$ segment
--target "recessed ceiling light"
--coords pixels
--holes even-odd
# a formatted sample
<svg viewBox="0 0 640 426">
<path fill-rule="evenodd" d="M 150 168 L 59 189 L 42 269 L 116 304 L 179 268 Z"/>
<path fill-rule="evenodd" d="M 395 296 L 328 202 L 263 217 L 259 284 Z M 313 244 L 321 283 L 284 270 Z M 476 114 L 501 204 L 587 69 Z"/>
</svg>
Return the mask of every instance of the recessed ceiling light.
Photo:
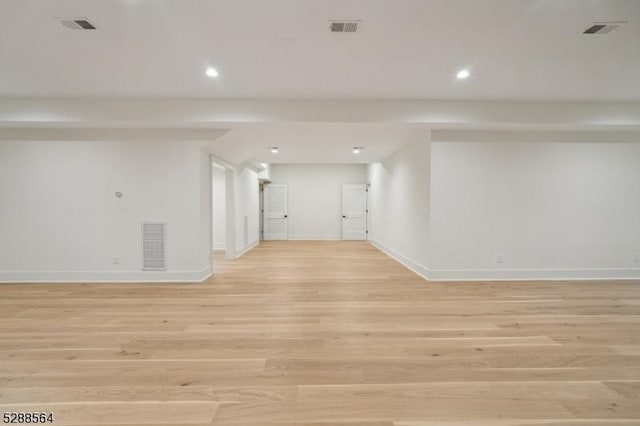
<svg viewBox="0 0 640 426">
<path fill-rule="evenodd" d="M 271 147 L 270 149 L 272 154 L 277 154 L 279 151 L 278 147 Z"/>
<path fill-rule="evenodd" d="M 207 68 L 206 73 L 206 75 L 213 78 L 218 76 L 219 75 L 218 71 L 214 68 L 210 67 L 211 68 Z"/>
<path fill-rule="evenodd" d="M 465 69 L 458 71 L 457 75 L 456 75 L 458 79 L 465 79 L 469 77 L 470 76 L 470 72 L 466 69 Z"/>
<path fill-rule="evenodd" d="M 353 147 L 353 152 L 354 154 L 358 154 L 361 153 L 364 148 L 362 147 Z"/>
</svg>

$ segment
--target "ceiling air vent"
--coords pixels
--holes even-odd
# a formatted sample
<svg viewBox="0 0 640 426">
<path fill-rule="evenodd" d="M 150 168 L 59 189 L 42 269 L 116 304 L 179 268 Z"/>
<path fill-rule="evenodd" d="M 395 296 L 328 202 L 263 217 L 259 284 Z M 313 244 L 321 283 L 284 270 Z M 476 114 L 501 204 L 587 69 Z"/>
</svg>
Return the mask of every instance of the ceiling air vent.
<svg viewBox="0 0 640 426">
<path fill-rule="evenodd" d="M 336 33 L 356 33 L 359 27 L 360 21 L 330 21 L 330 31 Z"/>
<path fill-rule="evenodd" d="M 96 26 L 86 18 L 57 18 L 61 23 L 64 27 L 75 30 L 96 30 L 99 28 Z"/>
<path fill-rule="evenodd" d="M 584 30 L 582 34 L 594 34 L 601 35 L 608 34 L 619 28 L 619 27 L 623 25 L 627 22 L 597 22 Z"/>
</svg>

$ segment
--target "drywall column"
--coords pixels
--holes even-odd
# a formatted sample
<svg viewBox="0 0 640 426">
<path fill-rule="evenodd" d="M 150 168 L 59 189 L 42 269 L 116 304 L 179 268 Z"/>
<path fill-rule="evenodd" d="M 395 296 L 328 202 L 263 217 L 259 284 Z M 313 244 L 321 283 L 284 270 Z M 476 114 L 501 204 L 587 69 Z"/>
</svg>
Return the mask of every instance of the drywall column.
<svg viewBox="0 0 640 426">
<path fill-rule="evenodd" d="M 429 227 L 430 195 L 430 135 L 426 133 L 421 139 L 409 142 L 400 150 L 380 163 L 370 164 L 368 168 L 369 176 L 370 221 L 369 232 L 371 243 L 424 277 L 429 275 Z"/>
<path fill-rule="evenodd" d="M 235 259 L 236 257 L 236 209 L 236 173 L 234 169 L 226 168 L 225 171 L 225 195 L 226 201 L 225 205 L 226 211 L 226 234 L 225 238 L 226 248 L 226 259 Z"/>
</svg>

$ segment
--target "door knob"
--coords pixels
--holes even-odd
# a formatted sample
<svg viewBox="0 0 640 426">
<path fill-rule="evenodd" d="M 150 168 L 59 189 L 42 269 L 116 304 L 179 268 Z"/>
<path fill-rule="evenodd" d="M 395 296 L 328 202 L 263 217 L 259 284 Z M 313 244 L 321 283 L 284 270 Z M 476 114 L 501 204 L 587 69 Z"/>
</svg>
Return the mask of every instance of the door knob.
<svg viewBox="0 0 640 426">
<path fill-rule="evenodd" d="M 287 218 L 288 216 L 289 215 L 284 215 L 284 218 Z"/>
<path fill-rule="evenodd" d="M 342 218 L 346 218 L 346 215 L 343 215 Z"/>
</svg>

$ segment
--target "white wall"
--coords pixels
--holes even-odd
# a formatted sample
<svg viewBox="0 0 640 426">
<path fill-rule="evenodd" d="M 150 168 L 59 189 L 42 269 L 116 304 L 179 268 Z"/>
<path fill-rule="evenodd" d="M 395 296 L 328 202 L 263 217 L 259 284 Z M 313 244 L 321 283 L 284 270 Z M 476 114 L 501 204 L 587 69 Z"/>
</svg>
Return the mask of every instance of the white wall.
<svg viewBox="0 0 640 426">
<path fill-rule="evenodd" d="M 221 250 L 226 248 L 226 181 L 225 177 L 226 173 L 224 169 L 219 167 L 213 166 L 212 171 L 212 202 L 213 224 L 213 233 L 212 238 L 213 244 L 213 248 L 217 250 Z"/>
<path fill-rule="evenodd" d="M 267 180 L 271 180 L 271 168 L 270 164 L 264 163 L 263 169 L 258 173 L 258 178 L 261 179 Z"/>
<path fill-rule="evenodd" d="M 288 232 L 290 240 L 340 240 L 342 235 L 342 184 L 367 183 L 366 165 L 362 164 L 271 164 L 271 179 L 273 183 L 288 185 Z"/>
<path fill-rule="evenodd" d="M 0 147 L 0 281 L 201 280 L 210 274 L 209 255 L 209 232 L 210 199 L 203 187 L 209 179 L 207 155 L 200 150 L 201 144 L 185 142 L 57 142 L 1 141 Z M 167 222 L 168 254 L 168 272 L 141 272 L 141 224 L 145 221 Z M 125 194 L 121 199 L 113 195 L 117 190 Z M 113 256 L 119 257 L 119 264 L 113 264 Z"/>
<path fill-rule="evenodd" d="M 399 151 L 381 163 L 370 164 L 368 169 L 370 186 L 369 192 L 370 206 L 370 239 L 372 243 L 422 275 L 428 276 L 428 248 L 429 232 L 428 225 L 430 174 L 429 134 L 425 132 L 424 139 L 408 143 Z"/>
<path fill-rule="evenodd" d="M 198 231 L 199 243 L 199 252 L 198 261 L 206 271 L 206 277 L 212 274 L 211 261 L 212 263 L 212 242 L 211 238 L 212 228 L 211 218 L 212 214 L 212 194 L 211 155 L 205 145 L 198 147 L 199 154 L 198 177 L 197 187 L 198 193 L 197 205 L 199 208 L 199 226 Z"/>
<path fill-rule="evenodd" d="M 598 143 L 536 143 L 513 141 L 499 142 L 432 142 L 430 250 L 430 275 L 433 279 L 564 278 L 640 277 L 640 259 L 634 261 L 635 254 L 640 252 L 640 143 L 614 143 L 603 140 Z"/>
<path fill-rule="evenodd" d="M 236 251 L 238 256 L 243 254 L 254 246 L 259 243 L 259 190 L 258 173 L 249 168 L 242 168 L 236 169 L 236 218 L 235 222 L 236 232 Z M 246 230 L 245 227 L 245 218 L 246 220 Z"/>
</svg>

